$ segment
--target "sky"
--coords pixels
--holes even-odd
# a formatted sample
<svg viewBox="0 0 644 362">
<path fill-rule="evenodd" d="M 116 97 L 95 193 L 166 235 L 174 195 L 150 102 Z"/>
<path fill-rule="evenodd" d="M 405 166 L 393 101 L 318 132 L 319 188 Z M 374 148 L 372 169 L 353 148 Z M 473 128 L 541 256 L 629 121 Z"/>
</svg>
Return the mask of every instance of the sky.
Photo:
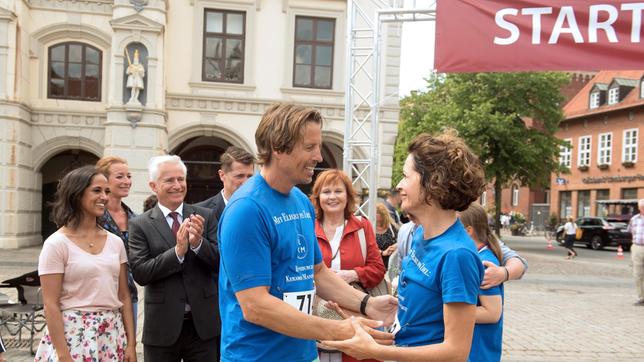
<svg viewBox="0 0 644 362">
<path fill-rule="evenodd" d="M 424 90 L 426 86 L 424 79 L 428 76 L 433 68 L 434 60 L 435 21 L 418 21 L 403 23 L 399 92 L 401 98 L 407 95 L 413 90 Z"/>
</svg>

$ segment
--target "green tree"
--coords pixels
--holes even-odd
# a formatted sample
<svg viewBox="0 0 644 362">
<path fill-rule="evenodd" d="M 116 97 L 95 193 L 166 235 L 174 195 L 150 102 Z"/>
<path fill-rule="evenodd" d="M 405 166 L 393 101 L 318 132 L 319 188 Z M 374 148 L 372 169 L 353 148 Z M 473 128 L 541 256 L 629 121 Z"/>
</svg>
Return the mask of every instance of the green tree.
<svg viewBox="0 0 644 362">
<path fill-rule="evenodd" d="M 561 169 L 558 162 L 559 146 L 564 143 L 553 136 L 563 117 L 561 108 L 562 96 L 559 89 L 569 81 L 569 76 L 564 73 L 547 72 L 543 73 L 472 73 L 441 75 L 433 73 L 428 79 L 428 91 L 413 93 L 401 101 L 401 119 L 394 154 L 394 183 L 400 179 L 409 141 L 418 134 L 424 132 L 435 133 L 447 128 L 454 128 L 479 157 L 484 166 L 487 180 L 494 183 L 495 197 L 495 228 L 498 234 L 502 188 L 515 180 L 526 186 L 548 186 L 552 171 L 566 171 Z"/>
</svg>

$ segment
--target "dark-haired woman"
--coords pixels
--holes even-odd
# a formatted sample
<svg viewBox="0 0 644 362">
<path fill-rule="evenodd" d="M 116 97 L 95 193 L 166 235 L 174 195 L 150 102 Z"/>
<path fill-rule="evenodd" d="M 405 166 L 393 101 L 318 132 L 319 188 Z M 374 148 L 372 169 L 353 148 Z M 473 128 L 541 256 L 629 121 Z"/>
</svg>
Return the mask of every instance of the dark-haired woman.
<svg viewBox="0 0 644 362">
<path fill-rule="evenodd" d="M 395 346 L 378 345 L 358 324 L 354 323 L 356 333 L 350 341 L 324 342 L 357 358 L 374 358 L 390 360 L 466 361 L 469 355 L 476 316 L 476 305 L 484 270 L 473 242 L 457 217 L 457 211 L 465 210 L 481 194 L 484 184 L 484 175 L 479 160 L 461 140 L 450 132 L 437 136 L 420 134 L 408 146 L 409 154 L 403 168 L 403 178 L 397 186 L 401 190 L 402 208 L 416 224 L 420 225 L 414 235 L 410 252 L 403 262 L 398 286 L 399 305 L 395 329 Z"/>
<path fill-rule="evenodd" d="M 109 192 L 107 179 L 92 166 L 85 166 L 68 173 L 59 183 L 52 211 L 52 219 L 60 228 L 45 241 L 39 259 L 38 267 L 42 288 L 47 329 L 36 354 L 35 361 L 136 361 L 135 342 L 132 307 L 127 282 L 127 258 L 124 245 L 119 237 L 104 230 L 98 222 L 105 210 Z"/>
</svg>

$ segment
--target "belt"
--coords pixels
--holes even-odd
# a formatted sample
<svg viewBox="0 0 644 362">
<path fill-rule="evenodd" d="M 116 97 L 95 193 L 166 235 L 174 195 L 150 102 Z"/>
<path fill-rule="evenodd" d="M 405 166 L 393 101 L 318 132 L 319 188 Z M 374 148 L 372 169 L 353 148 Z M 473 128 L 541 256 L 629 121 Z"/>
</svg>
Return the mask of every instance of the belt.
<svg viewBox="0 0 644 362">
<path fill-rule="evenodd" d="M 191 311 L 189 311 L 184 313 L 184 318 L 182 319 L 187 320 L 192 320 L 193 318 Z"/>
</svg>

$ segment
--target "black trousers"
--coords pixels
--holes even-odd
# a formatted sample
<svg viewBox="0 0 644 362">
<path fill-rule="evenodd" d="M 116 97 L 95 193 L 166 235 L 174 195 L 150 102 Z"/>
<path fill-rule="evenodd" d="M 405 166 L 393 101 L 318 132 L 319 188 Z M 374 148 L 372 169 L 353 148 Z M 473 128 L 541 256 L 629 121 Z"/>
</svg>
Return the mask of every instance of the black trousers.
<svg viewBox="0 0 644 362">
<path fill-rule="evenodd" d="M 220 336 L 207 340 L 201 340 L 195 329 L 192 318 L 184 319 L 180 336 L 174 344 L 170 346 L 160 346 L 144 345 L 144 361 L 151 362 L 189 362 L 219 362 Z"/>
<path fill-rule="evenodd" d="M 568 249 L 569 249 L 568 254 L 568 255 L 572 255 L 576 254 L 576 252 L 573 247 L 575 242 L 576 236 L 575 234 L 566 234 L 564 240 L 564 247 Z"/>
</svg>

